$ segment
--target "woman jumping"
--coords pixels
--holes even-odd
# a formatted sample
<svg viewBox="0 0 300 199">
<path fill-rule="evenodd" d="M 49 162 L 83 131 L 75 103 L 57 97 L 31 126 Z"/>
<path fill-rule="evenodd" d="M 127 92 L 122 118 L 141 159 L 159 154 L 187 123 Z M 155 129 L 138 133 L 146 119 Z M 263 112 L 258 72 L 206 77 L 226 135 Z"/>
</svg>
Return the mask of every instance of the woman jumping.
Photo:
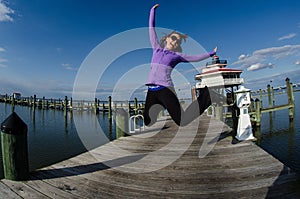
<svg viewBox="0 0 300 199">
<path fill-rule="evenodd" d="M 150 72 L 146 84 L 148 86 L 144 114 L 145 125 L 149 126 L 155 123 L 158 115 L 163 109 L 167 109 L 171 117 L 178 126 L 183 126 L 188 124 L 200 115 L 211 105 L 211 101 L 208 88 L 206 87 L 200 91 L 200 96 L 184 111 L 180 104 L 174 89 L 174 85 L 171 78 L 171 72 L 179 62 L 197 62 L 209 58 L 216 54 L 217 48 L 216 48 L 211 52 L 206 54 L 192 55 L 187 55 L 182 53 L 181 42 L 187 38 L 187 35 L 174 31 L 167 35 L 161 38 L 159 43 L 155 29 L 155 11 L 159 4 L 156 4 L 151 8 L 149 20 L 149 29 L 150 39 L 153 50 Z"/>
</svg>

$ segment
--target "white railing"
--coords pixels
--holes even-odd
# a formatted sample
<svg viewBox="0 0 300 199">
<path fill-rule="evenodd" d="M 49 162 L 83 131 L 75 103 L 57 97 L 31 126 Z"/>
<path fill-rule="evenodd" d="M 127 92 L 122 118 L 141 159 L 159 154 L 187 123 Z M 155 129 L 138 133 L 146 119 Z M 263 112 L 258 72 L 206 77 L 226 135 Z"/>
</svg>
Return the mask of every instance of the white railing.
<svg viewBox="0 0 300 199">
<path fill-rule="evenodd" d="M 143 115 L 139 114 L 138 115 L 134 115 L 130 117 L 129 122 L 129 133 L 133 133 L 140 132 L 145 130 L 144 118 Z"/>
</svg>

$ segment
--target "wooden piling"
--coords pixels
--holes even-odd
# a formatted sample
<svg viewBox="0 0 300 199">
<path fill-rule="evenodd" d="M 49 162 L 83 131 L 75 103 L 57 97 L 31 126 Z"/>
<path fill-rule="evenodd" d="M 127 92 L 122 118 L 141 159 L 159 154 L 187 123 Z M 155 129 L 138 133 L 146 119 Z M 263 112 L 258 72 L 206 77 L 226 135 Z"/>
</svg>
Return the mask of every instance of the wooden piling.
<svg viewBox="0 0 300 199">
<path fill-rule="evenodd" d="M 112 99 L 110 95 L 108 98 L 108 118 L 111 119 L 112 117 Z"/>
<path fill-rule="evenodd" d="M 64 113 L 65 119 L 67 117 L 68 103 L 68 98 L 69 97 L 65 96 L 64 105 Z"/>
<path fill-rule="evenodd" d="M 290 121 L 293 121 L 294 117 L 294 99 L 293 86 L 290 82 L 290 79 L 288 78 L 286 78 L 286 86 L 288 98 L 288 104 L 291 105 L 289 109 L 289 117 Z"/>
<path fill-rule="evenodd" d="M 261 122 L 261 103 L 259 99 L 256 99 L 255 102 L 256 109 L 255 110 L 255 124 L 256 126 L 260 126 Z"/>
<path fill-rule="evenodd" d="M 99 114 L 98 101 L 97 97 L 96 99 L 95 97 L 94 106 L 94 110 L 95 114 Z"/>
<path fill-rule="evenodd" d="M 293 103 L 292 98 L 292 89 L 290 85 L 290 79 L 288 78 L 286 78 L 286 86 L 288 98 L 288 102 L 289 104 Z"/>
<path fill-rule="evenodd" d="M 137 98 L 134 98 L 134 113 L 135 115 L 138 114 L 138 103 Z"/>
<path fill-rule="evenodd" d="M 49 102 L 50 101 L 46 100 L 46 109 L 49 109 Z"/>
<path fill-rule="evenodd" d="M 272 105 L 275 106 L 275 97 L 274 88 L 272 85 L 271 89 L 272 97 Z"/>
<path fill-rule="evenodd" d="M 33 100 L 33 108 L 35 108 L 36 104 L 36 95 L 34 95 Z"/>
<path fill-rule="evenodd" d="M 53 105 L 55 111 L 56 108 L 56 100 L 54 98 Z"/>
<path fill-rule="evenodd" d="M 116 110 L 116 134 L 117 138 L 125 136 L 129 131 L 128 122 L 128 113 L 122 108 Z"/>
<path fill-rule="evenodd" d="M 12 112 L 14 112 L 15 108 L 15 99 L 13 94 L 12 99 L 11 105 L 12 107 Z"/>
<path fill-rule="evenodd" d="M 215 108 L 215 115 L 216 119 L 223 121 L 223 106 L 221 105 L 216 105 Z"/>
<path fill-rule="evenodd" d="M 70 112 L 74 111 L 73 110 L 73 100 L 71 96 L 70 101 Z"/>
<path fill-rule="evenodd" d="M 271 87 L 268 83 L 267 87 L 268 97 L 268 107 L 272 107 L 272 98 L 271 95 L 272 97 L 271 92 Z"/>
<path fill-rule="evenodd" d="M 27 180 L 29 177 L 28 151 L 27 136 L 27 126 L 15 112 L 13 112 L 1 125 L 1 134 L 2 152 L 3 162 L 4 176 L 6 179 L 18 181 L 19 180 Z"/>
<path fill-rule="evenodd" d="M 234 105 L 232 107 L 232 115 L 233 129 L 235 132 L 236 134 L 238 125 L 239 110 L 235 102 Z"/>
</svg>

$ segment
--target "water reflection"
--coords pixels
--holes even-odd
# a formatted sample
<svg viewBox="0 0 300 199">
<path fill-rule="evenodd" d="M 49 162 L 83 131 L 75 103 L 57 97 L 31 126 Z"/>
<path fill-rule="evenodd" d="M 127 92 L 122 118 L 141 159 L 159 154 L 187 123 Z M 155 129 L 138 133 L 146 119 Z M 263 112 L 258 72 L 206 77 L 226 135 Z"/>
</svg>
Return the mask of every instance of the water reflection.
<svg viewBox="0 0 300 199">
<path fill-rule="evenodd" d="M 93 131 L 100 127 L 104 135 L 102 140 L 93 140 L 94 147 L 100 146 L 102 144 L 110 141 L 116 139 L 114 121 L 111 117 L 109 120 L 106 113 L 96 115 L 90 111 L 70 111 L 66 112 L 53 109 L 44 109 L 37 107 L 33 107 L 15 106 L 14 110 L 27 125 L 28 127 L 28 140 L 29 162 L 30 170 L 34 170 L 38 168 L 44 167 L 74 156 L 87 151 L 78 133 L 74 123 L 74 117 L 80 118 L 81 122 L 87 124 L 89 128 Z M 12 112 L 12 106 L 9 104 L 0 103 L 0 122 L 4 121 Z M 89 132 L 86 133 L 88 136 Z M 2 171 L 1 166 L 0 169 Z"/>
<path fill-rule="evenodd" d="M 278 114 L 274 113 L 269 114 L 269 120 L 268 131 L 264 131 L 260 130 L 265 127 L 253 127 L 255 137 L 257 138 L 256 144 L 263 148 L 265 150 L 283 163 L 297 172 L 300 172 L 300 164 L 298 159 L 299 155 L 299 147 L 295 144 L 297 139 L 297 133 L 294 126 L 295 126 L 294 121 L 288 119 L 288 114 L 285 114 L 287 122 L 289 122 L 287 127 L 278 126 L 278 122 L 283 119 L 280 117 L 277 118 Z M 264 123 L 267 122 L 265 118 Z"/>
</svg>

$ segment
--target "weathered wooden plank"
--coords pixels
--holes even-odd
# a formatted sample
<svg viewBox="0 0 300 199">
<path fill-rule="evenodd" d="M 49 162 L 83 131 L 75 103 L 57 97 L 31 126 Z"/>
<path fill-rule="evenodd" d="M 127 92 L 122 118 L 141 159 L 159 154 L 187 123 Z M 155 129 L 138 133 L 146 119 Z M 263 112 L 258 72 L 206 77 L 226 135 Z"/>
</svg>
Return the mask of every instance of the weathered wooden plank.
<svg viewBox="0 0 300 199">
<path fill-rule="evenodd" d="M 20 199 L 22 198 L 18 195 L 11 189 L 1 181 L 0 184 L 0 198 L 11 199 Z"/>
<path fill-rule="evenodd" d="M 47 196 L 47 197 L 60 199 L 64 198 L 68 199 L 79 198 L 80 196 L 72 194 L 61 189 L 57 187 L 55 187 L 48 183 L 33 177 L 32 175 L 32 180 L 26 182 L 27 185 L 40 192 Z"/>
<path fill-rule="evenodd" d="M 23 198 L 48 198 L 47 196 L 43 194 L 38 190 L 34 189 L 26 184 L 27 183 L 22 182 L 7 180 L 3 179 L 2 182 L 3 183 L 6 185 L 17 194 Z"/>
</svg>

